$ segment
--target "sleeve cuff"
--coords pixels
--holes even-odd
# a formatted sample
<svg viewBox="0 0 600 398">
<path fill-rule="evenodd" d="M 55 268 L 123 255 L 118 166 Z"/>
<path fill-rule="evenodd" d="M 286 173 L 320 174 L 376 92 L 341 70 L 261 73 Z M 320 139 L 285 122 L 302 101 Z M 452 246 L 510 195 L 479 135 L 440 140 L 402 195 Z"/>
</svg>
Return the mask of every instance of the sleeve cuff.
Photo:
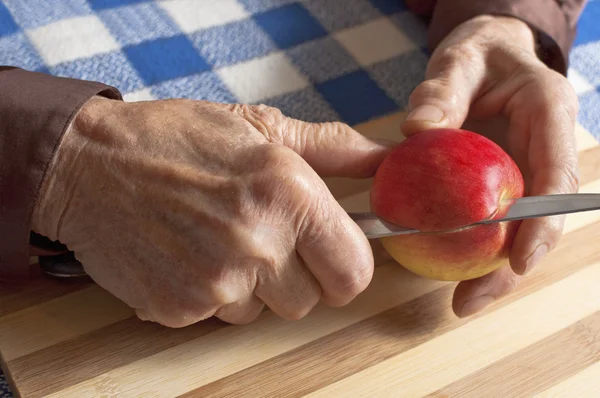
<svg viewBox="0 0 600 398">
<path fill-rule="evenodd" d="M 0 67 L 0 159 L 0 238 L 0 280 L 21 280 L 29 277 L 29 250 L 31 217 L 40 187 L 57 148 L 65 131 L 78 111 L 91 97 L 98 95 L 117 100 L 122 100 L 122 96 L 117 89 L 97 82 L 57 77 L 16 68 Z"/>
<path fill-rule="evenodd" d="M 553 0 L 463 0 L 459 1 L 451 0 L 438 0 L 431 21 L 428 42 L 429 46 L 432 51 L 454 28 L 470 19 L 480 15 L 498 15 L 515 17 L 527 23 L 536 34 L 538 46 L 538 56 L 549 67 L 566 76 L 568 65 L 568 56 L 575 37 L 575 27 L 570 25 L 563 11 L 557 2 Z"/>
</svg>

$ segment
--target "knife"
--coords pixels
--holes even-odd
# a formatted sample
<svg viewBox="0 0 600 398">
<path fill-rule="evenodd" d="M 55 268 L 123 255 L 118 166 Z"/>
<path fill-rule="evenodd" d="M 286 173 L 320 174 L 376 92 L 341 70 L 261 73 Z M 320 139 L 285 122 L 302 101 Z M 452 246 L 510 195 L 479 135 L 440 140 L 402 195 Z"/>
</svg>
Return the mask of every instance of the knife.
<svg viewBox="0 0 600 398">
<path fill-rule="evenodd" d="M 482 220 L 467 226 L 493 223 L 563 214 L 596 210 L 600 210 L 600 194 L 556 194 L 558 195 L 534 196 L 506 200 L 509 209 L 503 218 Z M 421 233 L 421 231 L 400 226 L 384 221 L 371 212 L 364 213 L 348 213 L 364 232 L 368 239 L 372 239 L 397 235 Z M 59 256 L 40 256 L 39 260 L 42 270 L 48 275 L 60 278 L 87 278 L 86 273 L 82 265 L 75 257 L 72 251 Z"/>
<path fill-rule="evenodd" d="M 541 217 L 589 211 L 600 210 L 600 194 L 560 194 L 506 199 L 503 204 L 510 208 L 503 218 L 492 219 L 485 219 L 459 228 L 479 225 Z M 422 231 L 401 226 L 385 221 L 371 212 L 349 212 L 350 216 L 358 225 L 369 239 L 373 239 L 390 236 L 409 234 L 422 233 Z"/>
</svg>

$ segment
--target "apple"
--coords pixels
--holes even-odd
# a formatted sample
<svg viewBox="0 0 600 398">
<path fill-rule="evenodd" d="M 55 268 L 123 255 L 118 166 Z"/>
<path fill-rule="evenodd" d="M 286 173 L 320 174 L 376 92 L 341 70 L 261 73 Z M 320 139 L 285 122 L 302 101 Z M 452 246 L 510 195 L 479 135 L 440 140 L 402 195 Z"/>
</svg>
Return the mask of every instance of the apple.
<svg viewBox="0 0 600 398">
<path fill-rule="evenodd" d="M 478 278 L 495 270 L 505 264 L 520 221 L 504 222 L 473 226 L 467 225 L 481 220 L 503 216 L 508 209 L 501 204 L 504 199 L 522 197 L 524 193 L 524 183 L 522 174 L 512 158 L 497 144 L 480 134 L 460 129 L 433 129 L 420 132 L 407 138 L 395 147 L 382 163 L 376 172 L 370 194 L 371 209 L 382 219 L 391 223 L 422 231 L 424 233 L 380 238 L 382 245 L 395 260 L 410 271 L 427 278 L 446 281 L 458 281 Z"/>
</svg>

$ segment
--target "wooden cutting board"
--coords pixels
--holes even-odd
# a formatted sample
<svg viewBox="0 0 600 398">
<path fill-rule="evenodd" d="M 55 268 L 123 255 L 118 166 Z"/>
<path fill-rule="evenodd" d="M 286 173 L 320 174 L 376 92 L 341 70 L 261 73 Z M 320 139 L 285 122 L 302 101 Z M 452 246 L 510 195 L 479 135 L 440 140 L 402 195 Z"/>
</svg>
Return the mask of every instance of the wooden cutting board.
<svg viewBox="0 0 600 398">
<path fill-rule="evenodd" d="M 568 215 L 565 234 L 559 246 L 537 268 L 533 274 L 523 279 L 517 291 L 470 319 L 456 319 L 449 306 L 455 284 L 427 280 L 412 275 L 394 262 L 374 243 L 377 267 L 371 286 L 346 308 L 318 307 L 302 321 L 283 321 L 266 310 L 254 324 L 233 327 L 212 319 L 187 328 L 174 330 L 136 320 L 131 310 L 94 284 L 57 282 L 41 276 L 25 287 L 0 286 L 0 351 L 3 367 L 17 393 L 25 397 L 271 397 L 294 396 L 331 397 L 532 397 L 600 397 L 600 212 Z M 578 126 L 582 192 L 600 192 L 600 147 L 590 134 Z M 328 180 L 329 186 L 347 210 L 365 210 L 368 204 L 369 181 Z M 357 127 L 362 133 L 375 137 L 397 137 L 402 113 Z"/>
</svg>

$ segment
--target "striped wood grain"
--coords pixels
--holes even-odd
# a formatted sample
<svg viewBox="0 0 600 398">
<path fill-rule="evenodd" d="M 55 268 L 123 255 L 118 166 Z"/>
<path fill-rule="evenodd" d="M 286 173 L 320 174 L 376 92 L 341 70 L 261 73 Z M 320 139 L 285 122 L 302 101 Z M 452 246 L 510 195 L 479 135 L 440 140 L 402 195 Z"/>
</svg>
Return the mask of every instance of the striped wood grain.
<svg viewBox="0 0 600 398">
<path fill-rule="evenodd" d="M 593 242 L 600 242 L 600 212 L 568 215 L 564 235 L 558 247 L 520 285 L 516 291 L 469 319 L 456 319 L 449 307 L 455 284 L 420 279 L 394 263 L 377 242 L 373 242 L 377 268 L 371 286 L 347 307 L 331 308 L 320 305 L 306 318 L 295 322 L 281 320 L 267 310 L 250 326 L 231 326 L 213 319 L 187 328 L 171 330 L 135 319 L 132 311 L 93 283 L 68 284 L 38 277 L 28 286 L 0 286 L 0 350 L 3 366 L 18 393 L 26 397 L 175 397 L 334 396 L 451 397 L 599 397 L 600 389 L 600 249 Z M 582 192 L 600 192 L 600 146 L 590 134 L 578 126 L 577 132 Z M 332 191 L 346 210 L 366 210 L 370 181 L 327 180 Z M 397 132 L 403 113 L 356 127 L 370 137 L 401 140 Z"/>
</svg>

